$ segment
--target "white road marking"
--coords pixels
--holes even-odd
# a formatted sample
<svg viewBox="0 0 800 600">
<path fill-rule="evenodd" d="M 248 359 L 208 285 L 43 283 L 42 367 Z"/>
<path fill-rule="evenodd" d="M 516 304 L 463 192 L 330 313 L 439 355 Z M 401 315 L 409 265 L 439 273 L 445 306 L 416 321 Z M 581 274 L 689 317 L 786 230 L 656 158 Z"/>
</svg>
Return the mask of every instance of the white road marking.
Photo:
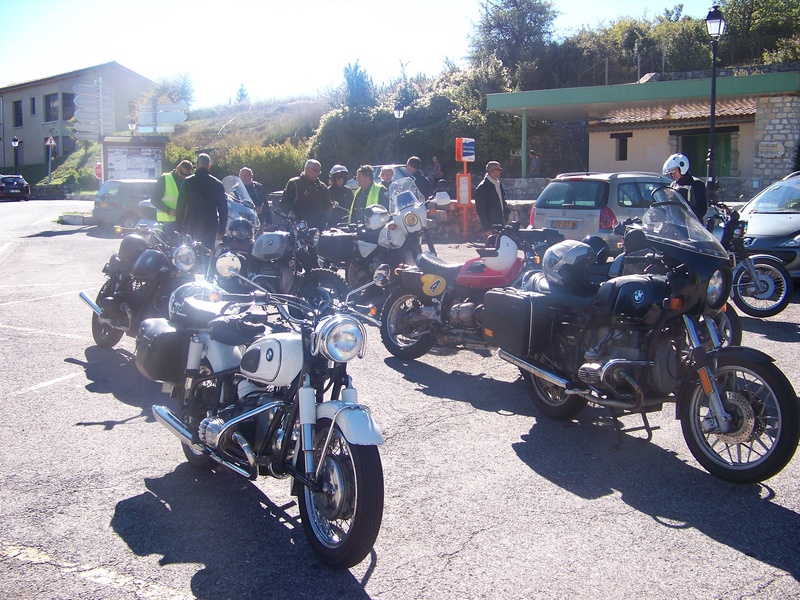
<svg viewBox="0 0 800 600">
<path fill-rule="evenodd" d="M 4 303 L 0 303 L 0 307 L 5 306 L 36 301 L 59 297 L 73 294 L 77 296 L 80 291 L 89 291 L 86 289 L 81 289 L 62 293 L 39 297 L 33 298 L 29 298 L 6 302 Z"/>
<path fill-rule="evenodd" d="M 0 246 L 0 255 L 1 255 L 8 249 L 12 246 L 12 242 L 8 242 Z"/>
<path fill-rule="evenodd" d="M 103 282 L 91 281 L 70 281 L 66 282 L 56 282 L 36 283 L 16 284 L 0 285 L 0 290 L 14 288 L 50 286 L 80 285 L 93 285 L 97 287 L 101 286 Z"/>
<path fill-rule="evenodd" d="M 71 374 L 60 377 L 49 381 L 43 382 L 27 388 L 15 391 L 10 395 L 14 396 L 19 395 L 26 393 L 35 391 L 43 388 L 48 387 L 75 377 L 81 373 L 76 372 Z"/>
<path fill-rule="evenodd" d="M 93 340 L 90 336 L 84 335 L 77 335 L 48 330 L 40 330 L 15 326 L 0 324 L 0 329 L 15 331 L 26 333 L 42 334 L 50 337 L 54 336 L 65 337 L 70 339 L 87 340 Z"/>
</svg>

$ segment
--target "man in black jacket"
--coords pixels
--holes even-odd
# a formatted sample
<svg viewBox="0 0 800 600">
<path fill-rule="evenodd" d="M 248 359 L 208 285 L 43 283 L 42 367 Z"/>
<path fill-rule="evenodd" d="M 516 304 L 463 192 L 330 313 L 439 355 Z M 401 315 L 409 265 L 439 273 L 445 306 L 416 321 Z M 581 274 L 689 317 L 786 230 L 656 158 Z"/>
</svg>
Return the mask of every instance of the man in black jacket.
<svg viewBox="0 0 800 600">
<path fill-rule="evenodd" d="M 477 186 L 473 195 L 475 202 L 476 212 L 484 232 L 487 237 L 492 234 L 492 226 L 496 224 L 505 225 L 510 214 L 510 210 L 506 203 L 506 197 L 504 189 L 499 180 L 502 169 L 499 163 L 495 161 L 489 161 L 486 166 L 486 174 L 483 180 Z"/>
<path fill-rule="evenodd" d="M 418 190 L 423 195 L 425 199 L 429 199 L 434 194 L 435 190 L 432 184 L 425 176 L 422 170 L 422 164 L 420 159 L 415 156 L 411 156 L 407 161 L 406 167 L 411 176 L 413 177 Z"/>
<path fill-rule="evenodd" d="M 221 241 L 227 226 L 228 211 L 226 197 L 223 184 L 210 174 L 211 161 L 208 154 L 202 153 L 197 156 L 196 170 L 195 174 L 187 178 L 181 187 L 177 202 L 176 227 L 181 232 L 190 234 L 193 239 L 201 242 L 208 248 L 213 250 L 215 239 Z"/>
<path fill-rule="evenodd" d="M 281 210 L 286 214 L 293 213 L 297 220 L 304 220 L 310 227 L 322 230 L 326 228 L 327 222 L 333 211 L 333 207 L 328 187 L 319 179 L 321 168 L 319 161 L 310 158 L 305 164 L 303 173 L 289 180 L 282 195 L 280 203 Z"/>
<path fill-rule="evenodd" d="M 669 176 L 673 181 L 670 187 L 679 191 L 683 196 L 699 221 L 703 224 L 707 208 L 706 187 L 702 181 L 693 177 L 689 170 L 689 160 L 685 155 L 677 153 L 670 156 L 665 162 L 662 169 L 663 174 Z"/>
</svg>

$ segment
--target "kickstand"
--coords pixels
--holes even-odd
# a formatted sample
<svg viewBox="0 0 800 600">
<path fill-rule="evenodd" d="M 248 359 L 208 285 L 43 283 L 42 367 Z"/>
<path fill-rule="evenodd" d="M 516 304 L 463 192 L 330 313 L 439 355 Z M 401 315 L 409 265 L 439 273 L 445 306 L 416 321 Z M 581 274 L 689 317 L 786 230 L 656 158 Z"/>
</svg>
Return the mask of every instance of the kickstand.
<svg viewBox="0 0 800 600">
<path fill-rule="evenodd" d="M 645 442 L 651 441 L 653 436 L 653 431 L 660 429 L 659 425 L 653 428 L 650 424 L 645 412 L 636 411 L 634 412 L 627 412 L 623 410 L 618 412 L 614 407 L 609 407 L 616 434 L 617 440 L 613 447 L 619 450 L 624 439 L 622 434 L 626 432 L 645 431 L 647 436 L 639 439 Z M 624 428 L 619 417 L 630 416 L 638 413 L 641 417 L 643 424 L 640 426 Z"/>
</svg>

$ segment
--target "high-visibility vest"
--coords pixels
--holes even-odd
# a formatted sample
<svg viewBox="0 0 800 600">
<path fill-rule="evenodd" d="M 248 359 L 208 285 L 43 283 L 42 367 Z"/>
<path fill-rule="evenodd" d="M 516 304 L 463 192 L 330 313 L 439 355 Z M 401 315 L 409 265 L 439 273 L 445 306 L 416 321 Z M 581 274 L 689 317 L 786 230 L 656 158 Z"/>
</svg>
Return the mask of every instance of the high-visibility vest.
<svg viewBox="0 0 800 600">
<path fill-rule="evenodd" d="M 379 202 L 380 194 L 382 186 L 373 183 L 370 188 L 365 206 L 365 208 L 371 205 L 378 204 Z M 356 196 L 358 195 L 358 191 L 354 196 L 353 202 L 351 204 L 348 220 L 352 220 L 352 214 Z"/>
<path fill-rule="evenodd" d="M 174 173 L 170 172 L 165 174 L 165 192 L 163 198 L 161 199 L 164 204 L 172 209 L 176 209 L 178 196 L 179 192 L 177 183 L 175 179 Z M 157 222 L 174 222 L 176 217 L 157 209 Z"/>
</svg>

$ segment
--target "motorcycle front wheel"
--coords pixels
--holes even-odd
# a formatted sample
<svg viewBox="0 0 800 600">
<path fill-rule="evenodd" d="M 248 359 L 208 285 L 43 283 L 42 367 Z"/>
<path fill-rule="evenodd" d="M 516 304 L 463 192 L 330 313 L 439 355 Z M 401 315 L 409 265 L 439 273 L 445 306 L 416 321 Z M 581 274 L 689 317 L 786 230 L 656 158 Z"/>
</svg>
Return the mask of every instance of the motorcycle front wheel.
<svg viewBox="0 0 800 600">
<path fill-rule="evenodd" d="M 430 321 L 422 317 L 421 310 L 423 305 L 418 296 L 415 292 L 401 288 L 391 293 L 385 302 L 381 314 L 381 321 L 380 332 L 382 341 L 391 354 L 401 359 L 412 360 L 420 357 L 427 353 L 433 346 L 436 338 L 430 328 Z M 419 316 L 418 323 L 413 321 Z"/>
<path fill-rule="evenodd" d="M 773 316 L 784 310 L 791 300 L 793 292 L 793 282 L 788 272 L 779 261 L 762 258 L 753 259 L 753 264 L 758 281 L 753 280 L 748 270 L 742 266 L 734 272 L 731 296 L 737 307 L 745 313 L 750 316 L 763 318 Z"/>
<path fill-rule="evenodd" d="M 349 568 L 361 562 L 369 553 L 373 547 L 381 526 L 384 501 L 384 482 L 380 456 L 376 446 L 351 445 L 337 425 L 333 426 L 333 431 L 328 446 L 322 449 L 332 424 L 327 418 L 316 423 L 314 440 L 315 464 L 322 460 L 320 478 L 321 490 L 316 492 L 304 487 L 298 499 L 301 522 L 312 549 L 323 562 L 334 568 L 341 569 Z"/>
<path fill-rule="evenodd" d="M 334 302 L 343 303 L 351 289 L 342 277 L 330 270 L 324 269 L 311 269 L 305 276 L 305 280 L 297 295 L 307 300 L 315 309 L 324 314 L 333 307 Z"/>
<path fill-rule="evenodd" d="M 782 470 L 792 458 L 800 438 L 798 400 L 790 383 L 779 369 L 772 363 L 752 362 L 736 356 L 724 356 L 717 361 L 716 380 L 725 410 L 733 419 L 732 431 L 723 434 L 714 424 L 707 397 L 698 381 L 689 396 L 681 399 L 680 418 L 684 438 L 693 456 L 711 474 L 728 481 L 743 484 L 760 482 L 773 476 Z"/>
<path fill-rule="evenodd" d="M 723 346 L 740 346 L 742 341 L 742 332 L 741 319 L 731 304 L 726 301 L 725 310 L 719 312 L 713 319 L 716 325 Z"/>
<path fill-rule="evenodd" d="M 558 420 L 565 420 L 570 419 L 577 415 L 587 403 L 586 398 L 573 394 L 565 394 L 565 390 L 538 377 L 527 371 L 520 369 L 520 373 L 529 396 L 537 409 L 546 416 Z"/>
<path fill-rule="evenodd" d="M 101 320 L 97 313 L 92 312 L 92 316 L 91 325 L 92 335 L 96 345 L 103 348 L 113 348 L 120 340 L 124 334 L 123 330 L 113 328 L 108 323 Z M 95 302 L 100 305 L 100 300 L 111 293 L 111 281 L 107 280 L 100 289 Z"/>
</svg>

